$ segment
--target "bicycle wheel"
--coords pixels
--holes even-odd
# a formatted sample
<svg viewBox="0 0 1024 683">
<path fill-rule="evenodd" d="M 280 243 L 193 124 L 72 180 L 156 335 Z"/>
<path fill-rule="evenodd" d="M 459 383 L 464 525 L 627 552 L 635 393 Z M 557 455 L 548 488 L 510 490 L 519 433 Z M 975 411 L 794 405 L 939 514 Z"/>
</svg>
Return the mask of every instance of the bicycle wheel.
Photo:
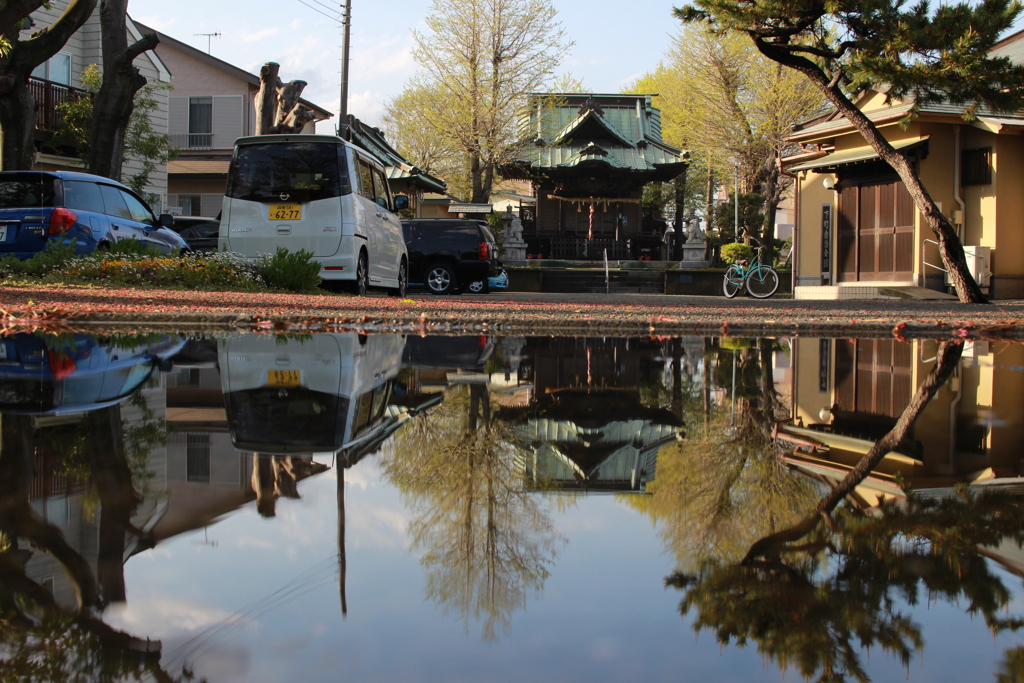
<svg viewBox="0 0 1024 683">
<path fill-rule="evenodd" d="M 747 290 L 751 296 L 760 299 L 766 298 L 772 296 L 778 288 L 779 284 L 779 278 L 777 273 L 773 268 L 766 266 L 761 266 L 749 275 L 746 281 L 746 286 Z"/>
<path fill-rule="evenodd" d="M 734 298 L 743 286 L 743 277 L 742 272 L 735 264 L 731 264 L 726 271 L 723 282 L 723 292 L 727 298 Z"/>
</svg>

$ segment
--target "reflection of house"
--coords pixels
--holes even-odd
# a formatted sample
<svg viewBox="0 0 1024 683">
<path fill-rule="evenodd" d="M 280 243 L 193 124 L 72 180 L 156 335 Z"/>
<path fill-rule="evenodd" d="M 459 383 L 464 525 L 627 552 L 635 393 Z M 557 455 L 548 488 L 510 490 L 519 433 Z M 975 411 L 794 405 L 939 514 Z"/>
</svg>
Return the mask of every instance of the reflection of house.
<svg viewBox="0 0 1024 683">
<path fill-rule="evenodd" d="M 900 342 L 893 340 L 820 340 L 800 338 L 794 340 L 794 425 L 779 425 L 779 439 L 797 450 L 786 457 L 791 463 L 822 477 L 842 477 L 897 420 L 917 388 L 934 366 L 935 341 Z M 961 480 L 984 486 L 986 482 L 1014 480 L 1023 473 L 1020 444 L 1024 438 L 1024 373 L 1010 369 L 1024 367 L 1024 350 L 1019 345 L 969 342 L 958 370 L 925 409 L 912 431 L 912 438 L 889 455 L 857 491 L 869 504 L 883 495 L 900 495 L 896 480 L 897 471 L 918 490 L 949 487 Z"/>
<path fill-rule="evenodd" d="M 82 167 L 75 149 L 52 150 L 48 145 L 59 118 L 57 108 L 61 103 L 88 96 L 80 79 L 87 66 L 102 63 L 100 19 L 96 10 L 78 31 L 73 34 L 62 49 L 33 72 L 29 85 L 37 104 L 35 138 L 38 151 L 34 168 L 44 170 L 57 170 Z M 149 50 L 136 58 L 134 64 L 150 84 L 169 83 L 171 73 L 157 54 Z M 55 0 L 30 14 L 34 24 L 23 32 L 23 37 L 49 26 L 61 16 L 69 4 L 67 0 Z M 157 133 L 166 131 L 167 113 L 166 101 L 158 95 L 159 106 L 151 115 L 151 124 Z M 166 175 L 163 167 L 151 172 L 148 192 L 162 195 L 166 188 Z M 125 21 L 130 44 L 140 39 L 143 31 L 150 32 L 129 17 Z M 123 177 L 140 172 L 141 166 L 138 162 L 129 160 L 123 167 Z"/>
<path fill-rule="evenodd" d="M 535 223 L 522 235 L 528 243 L 528 253 L 542 254 L 545 258 L 600 259 L 606 248 L 609 259 L 635 258 L 644 244 L 659 245 L 662 237 L 641 221 L 642 186 L 653 181 L 669 181 L 684 172 L 688 163 L 681 151 L 665 144 L 662 139 L 660 111 L 653 107 L 651 95 L 534 94 L 520 128 L 533 141 L 522 150 L 519 159 L 501 172 L 505 178 L 532 180 L 536 202 Z"/>
<path fill-rule="evenodd" d="M 180 207 L 182 215 L 217 216 L 220 211 L 226 183 L 227 171 L 236 138 L 255 133 L 254 98 L 260 87 L 260 78 L 164 34 L 142 27 L 147 32 L 155 32 L 160 40 L 155 52 L 171 72 L 173 89 L 169 97 L 168 130 L 173 144 L 180 149 L 179 156 L 168 164 L 167 207 Z M 316 118 L 307 124 L 304 133 L 315 133 L 315 123 L 329 118 L 331 113 L 302 99 L 316 114 Z"/>
<path fill-rule="evenodd" d="M 895 172 L 880 159 L 846 119 L 836 113 L 796 130 L 789 139 L 804 145 L 804 151 L 783 161 L 788 172 L 797 173 L 795 261 L 795 298 L 871 298 L 885 295 L 884 289 L 896 286 L 926 286 L 940 291 L 945 285 L 934 237 Z M 919 114 L 905 127 L 902 122 L 918 105 L 911 100 L 886 101 L 886 94 L 869 90 L 856 102 L 896 150 L 913 161 L 926 188 L 955 227 L 968 251 L 968 264 L 980 285 L 997 298 L 1016 298 L 1024 294 L 1024 235 L 1018 218 L 1024 210 L 1024 197 L 1019 190 L 1024 174 L 1024 155 L 1020 143 L 1024 113 L 997 114 L 979 109 L 977 119 L 967 124 L 962 117 L 963 107 L 943 103 L 920 105 Z M 993 52 L 1020 60 L 1023 31 L 1003 41 Z"/>
</svg>

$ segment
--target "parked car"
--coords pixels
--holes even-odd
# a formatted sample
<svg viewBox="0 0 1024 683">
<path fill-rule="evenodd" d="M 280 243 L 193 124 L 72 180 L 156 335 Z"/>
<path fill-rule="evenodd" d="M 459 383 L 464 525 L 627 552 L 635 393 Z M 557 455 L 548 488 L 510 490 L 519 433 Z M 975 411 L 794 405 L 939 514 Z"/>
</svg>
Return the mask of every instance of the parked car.
<svg viewBox="0 0 1024 683">
<path fill-rule="evenodd" d="M 126 186 L 107 178 L 84 173 L 65 171 L 11 171 L 0 173 L 0 255 L 12 255 L 25 260 L 40 252 L 52 239 L 73 244 L 76 254 L 87 254 L 96 249 L 108 248 L 119 240 L 134 239 L 152 245 L 164 253 L 178 254 L 189 249 L 187 242 L 169 227 L 175 219 L 167 213 L 157 217 L 143 199 Z"/>
<path fill-rule="evenodd" d="M 176 216 L 171 229 L 178 233 L 188 244 L 190 250 L 198 252 L 216 252 L 218 248 L 220 221 L 215 218 L 195 216 Z"/>
<path fill-rule="evenodd" d="M 480 280 L 475 281 L 469 284 L 467 291 L 474 293 L 484 293 L 488 290 L 503 289 L 507 289 L 508 285 L 508 276 L 504 268 L 500 268 L 497 274 L 486 279 L 486 281 Z M 485 288 L 485 282 L 488 287 Z"/>
<path fill-rule="evenodd" d="M 294 253 L 305 248 L 321 265 L 320 278 L 345 284 L 355 293 L 364 294 L 369 286 L 387 288 L 392 295 L 404 296 L 408 280 L 408 259 L 397 212 L 408 207 L 408 196 L 391 197 L 385 169 L 375 157 L 341 138 L 327 135 L 300 134 L 245 137 L 237 139 L 229 170 L 221 220 L 220 248 L 252 260 L 283 247 Z"/>
<path fill-rule="evenodd" d="M 501 268 L 496 240 L 486 223 L 469 219 L 412 219 L 402 221 L 409 258 L 409 282 L 421 283 L 433 294 L 452 294 L 467 291 L 488 292 L 490 288 L 488 278 L 498 276 Z"/>
</svg>

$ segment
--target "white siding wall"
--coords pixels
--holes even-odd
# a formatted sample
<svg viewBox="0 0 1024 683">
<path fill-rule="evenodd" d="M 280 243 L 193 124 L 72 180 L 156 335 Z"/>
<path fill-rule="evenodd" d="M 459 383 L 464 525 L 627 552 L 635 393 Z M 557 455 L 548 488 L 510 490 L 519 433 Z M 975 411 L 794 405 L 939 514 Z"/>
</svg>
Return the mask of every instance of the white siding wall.
<svg viewBox="0 0 1024 683">
<path fill-rule="evenodd" d="M 243 98 L 239 96 L 218 96 L 213 98 L 213 148 L 233 148 L 235 140 L 242 135 Z"/>
</svg>

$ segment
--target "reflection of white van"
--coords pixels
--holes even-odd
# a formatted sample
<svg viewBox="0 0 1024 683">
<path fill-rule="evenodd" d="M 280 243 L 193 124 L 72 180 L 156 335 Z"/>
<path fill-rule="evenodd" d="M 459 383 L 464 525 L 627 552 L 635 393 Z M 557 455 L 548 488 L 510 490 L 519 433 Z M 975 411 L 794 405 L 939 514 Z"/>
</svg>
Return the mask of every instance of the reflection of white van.
<svg viewBox="0 0 1024 683">
<path fill-rule="evenodd" d="M 374 157 L 336 136 L 308 135 L 269 135 L 238 138 L 229 172 L 220 226 L 219 249 L 234 252 L 248 258 L 275 253 L 280 246 L 293 253 L 305 248 L 322 264 L 320 275 L 326 280 L 346 282 L 355 293 L 363 294 L 369 286 L 388 288 L 394 294 L 404 297 L 408 274 L 408 260 L 401 223 L 394 212 L 408 206 L 408 197 L 399 196 L 393 202 L 383 168 Z"/>
<path fill-rule="evenodd" d="M 321 333 L 302 339 L 282 339 L 278 337 L 251 334 L 232 337 L 220 342 L 218 355 L 224 401 L 233 443 L 238 449 L 277 454 L 338 452 L 372 439 L 383 426 L 393 381 L 399 371 L 405 343 L 404 336 L 393 334 L 358 335 L 353 333 Z"/>
</svg>

